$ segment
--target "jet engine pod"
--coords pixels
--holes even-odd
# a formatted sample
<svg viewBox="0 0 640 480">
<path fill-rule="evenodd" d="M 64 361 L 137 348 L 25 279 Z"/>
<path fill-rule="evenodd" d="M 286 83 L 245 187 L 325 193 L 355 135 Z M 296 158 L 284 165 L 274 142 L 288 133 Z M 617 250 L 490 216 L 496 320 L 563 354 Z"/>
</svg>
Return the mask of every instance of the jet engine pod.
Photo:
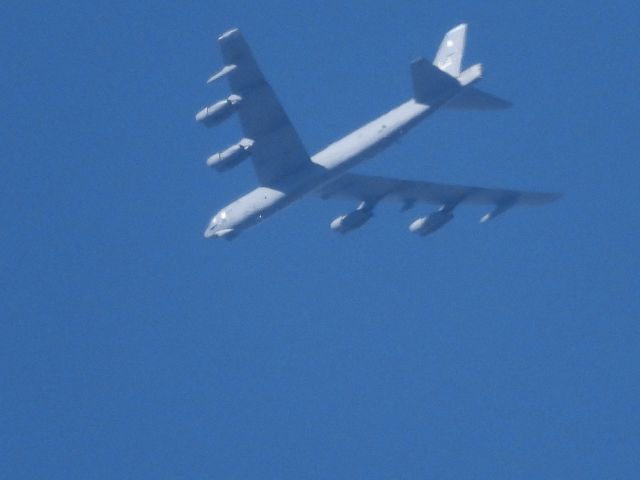
<svg viewBox="0 0 640 480">
<path fill-rule="evenodd" d="M 495 209 L 487 213 L 480 218 L 480 223 L 485 223 L 493 219 L 497 216 L 503 213 L 515 205 L 516 197 L 514 197 L 502 202 L 495 207 Z"/>
<path fill-rule="evenodd" d="M 414 233 L 424 236 L 434 232 L 439 229 L 455 217 L 450 211 L 443 210 L 439 210 L 429 215 L 417 219 L 409 225 L 409 230 Z"/>
<path fill-rule="evenodd" d="M 245 138 L 244 139 L 221 152 L 214 154 L 207 159 L 207 165 L 214 168 L 219 171 L 224 171 L 232 168 L 236 166 L 249 156 L 251 152 L 251 148 L 253 144 L 253 140 Z"/>
<path fill-rule="evenodd" d="M 356 210 L 350 213 L 339 216 L 331 222 L 330 227 L 332 230 L 342 234 L 345 234 L 362 226 L 373 216 L 373 210 L 366 205 L 363 201 Z"/>
<path fill-rule="evenodd" d="M 231 116 L 234 112 L 241 100 L 241 97 L 237 95 L 230 95 L 227 99 L 222 100 L 204 108 L 197 113 L 195 117 L 196 121 L 208 127 L 212 127 L 219 124 Z"/>
</svg>

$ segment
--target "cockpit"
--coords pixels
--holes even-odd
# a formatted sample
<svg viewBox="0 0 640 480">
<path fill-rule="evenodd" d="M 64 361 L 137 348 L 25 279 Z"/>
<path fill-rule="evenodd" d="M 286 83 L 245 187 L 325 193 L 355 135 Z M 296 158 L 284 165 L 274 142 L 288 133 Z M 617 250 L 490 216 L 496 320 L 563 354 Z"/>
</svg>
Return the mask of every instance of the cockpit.
<svg viewBox="0 0 640 480">
<path fill-rule="evenodd" d="M 211 224 L 211 226 L 218 225 L 222 225 L 226 223 L 227 217 L 227 212 L 224 210 L 222 210 L 216 214 L 213 218 Z"/>
<path fill-rule="evenodd" d="M 208 238 L 215 236 L 220 237 L 227 236 L 229 239 L 235 228 L 229 226 L 229 218 L 228 209 L 224 209 L 217 213 L 211 220 L 205 232 L 205 237 Z"/>
</svg>

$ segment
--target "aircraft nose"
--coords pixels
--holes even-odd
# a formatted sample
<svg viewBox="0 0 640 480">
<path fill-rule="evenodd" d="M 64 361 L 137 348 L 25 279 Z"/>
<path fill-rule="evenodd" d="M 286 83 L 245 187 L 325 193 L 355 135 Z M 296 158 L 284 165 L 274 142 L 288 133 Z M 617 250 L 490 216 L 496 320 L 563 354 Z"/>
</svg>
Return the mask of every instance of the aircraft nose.
<svg viewBox="0 0 640 480">
<path fill-rule="evenodd" d="M 205 238 L 209 238 L 213 237 L 216 233 L 216 222 L 212 221 L 211 221 L 204 232 L 204 236 Z"/>
</svg>

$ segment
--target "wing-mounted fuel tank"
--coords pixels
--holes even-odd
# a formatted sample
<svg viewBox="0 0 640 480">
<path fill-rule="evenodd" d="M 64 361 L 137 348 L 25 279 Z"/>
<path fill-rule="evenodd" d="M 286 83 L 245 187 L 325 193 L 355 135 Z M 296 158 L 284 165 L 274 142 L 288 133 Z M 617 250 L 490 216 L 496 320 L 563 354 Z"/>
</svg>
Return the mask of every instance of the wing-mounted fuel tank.
<svg viewBox="0 0 640 480">
<path fill-rule="evenodd" d="M 207 127 L 212 127 L 219 124 L 231 116 L 238 107 L 242 99 L 240 96 L 233 94 L 226 99 L 222 100 L 204 108 L 197 113 L 195 117 L 196 121 Z"/>
<path fill-rule="evenodd" d="M 426 216 L 417 219 L 409 225 L 409 230 L 414 233 L 425 236 L 438 230 L 454 218 L 451 208 L 441 207 L 440 209 Z"/>
<path fill-rule="evenodd" d="M 210 156 L 207 160 L 207 165 L 221 172 L 233 168 L 250 156 L 253 144 L 253 140 L 244 137 L 240 142 L 231 146 L 223 151 Z"/>
<path fill-rule="evenodd" d="M 373 216 L 373 206 L 365 201 L 363 201 L 355 211 L 342 215 L 338 217 L 331 222 L 330 227 L 333 231 L 343 234 L 345 234 L 362 226 Z"/>
</svg>

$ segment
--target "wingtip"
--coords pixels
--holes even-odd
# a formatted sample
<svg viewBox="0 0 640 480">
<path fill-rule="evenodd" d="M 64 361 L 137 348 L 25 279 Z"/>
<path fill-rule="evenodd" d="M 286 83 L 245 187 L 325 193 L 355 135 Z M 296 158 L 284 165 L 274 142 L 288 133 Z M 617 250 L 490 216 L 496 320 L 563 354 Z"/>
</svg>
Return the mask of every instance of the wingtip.
<svg viewBox="0 0 640 480">
<path fill-rule="evenodd" d="M 510 108 L 513 107 L 514 103 L 511 101 L 502 99 L 502 105 L 497 108 L 500 110 L 505 110 Z"/>
<path fill-rule="evenodd" d="M 231 37 L 241 34 L 239 28 L 236 27 L 226 31 L 218 37 L 218 41 L 223 41 Z"/>
</svg>

